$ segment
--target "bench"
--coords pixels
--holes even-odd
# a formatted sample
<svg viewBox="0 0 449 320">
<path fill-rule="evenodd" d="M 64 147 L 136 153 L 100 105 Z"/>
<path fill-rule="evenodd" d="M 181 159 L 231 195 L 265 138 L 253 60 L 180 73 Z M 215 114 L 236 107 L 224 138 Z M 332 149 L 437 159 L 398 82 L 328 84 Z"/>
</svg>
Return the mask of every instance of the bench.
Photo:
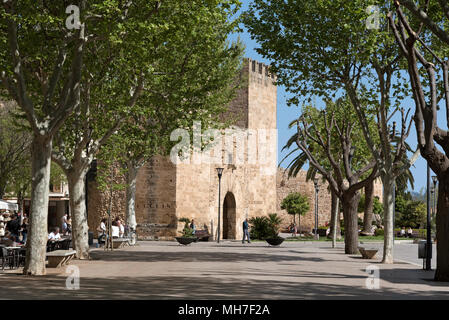
<svg viewBox="0 0 449 320">
<path fill-rule="evenodd" d="M 48 252 L 46 255 L 48 259 L 48 267 L 53 268 L 57 268 L 67 264 L 76 256 L 76 251 L 74 250 L 54 250 L 56 251 Z"/>
<path fill-rule="evenodd" d="M 113 248 L 116 249 L 122 248 L 126 244 L 128 243 L 128 239 L 120 238 L 116 238 L 118 239 L 113 238 Z"/>
<path fill-rule="evenodd" d="M 200 241 L 209 241 L 210 234 L 209 234 L 207 230 L 196 230 L 195 234 L 194 234 L 197 239 L 195 242 Z"/>
<path fill-rule="evenodd" d="M 359 251 L 361 254 L 363 259 L 374 259 L 378 251 L 377 249 L 366 249 L 362 247 L 358 247 Z"/>
</svg>

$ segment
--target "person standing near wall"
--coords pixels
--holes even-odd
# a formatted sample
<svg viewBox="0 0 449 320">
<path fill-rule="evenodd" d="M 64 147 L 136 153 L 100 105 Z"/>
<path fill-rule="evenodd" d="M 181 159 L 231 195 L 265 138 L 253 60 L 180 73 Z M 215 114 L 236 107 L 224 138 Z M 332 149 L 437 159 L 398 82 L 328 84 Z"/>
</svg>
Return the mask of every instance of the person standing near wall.
<svg viewBox="0 0 449 320">
<path fill-rule="evenodd" d="M 243 223 L 243 236 L 242 243 L 244 243 L 245 239 L 246 238 L 249 244 L 250 242 L 249 227 L 248 223 L 248 219 L 245 219 Z"/>
</svg>

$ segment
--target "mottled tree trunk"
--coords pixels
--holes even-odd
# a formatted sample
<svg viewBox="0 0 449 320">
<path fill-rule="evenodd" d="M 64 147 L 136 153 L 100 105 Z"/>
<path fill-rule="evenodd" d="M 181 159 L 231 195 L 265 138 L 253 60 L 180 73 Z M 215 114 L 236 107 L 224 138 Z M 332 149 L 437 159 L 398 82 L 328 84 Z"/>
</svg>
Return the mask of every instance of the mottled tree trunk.
<svg viewBox="0 0 449 320">
<path fill-rule="evenodd" d="M 0 199 L 3 199 L 5 192 L 5 186 L 3 185 L 4 184 L 0 182 Z"/>
<path fill-rule="evenodd" d="M 344 221 L 345 233 L 345 254 L 357 254 L 358 250 L 358 205 L 360 198 L 360 193 L 358 192 L 345 194 L 344 193 L 342 201 Z"/>
<path fill-rule="evenodd" d="M 77 254 L 76 254 L 79 259 L 89 259 L 88 228 L 85 200 L 85 180 L 87 172 L 87 168 L 74 166 L 72 169 L 66 172 L 68 181 L 70 201 L 70 207 L 72 223 L 72 242 Z"/>
<path fill-rule="evenodd" d="M 383 188 L 383 200 L 384 222 L 384 245 L 383 258 L 382 263 L 391 264 L 393 263 L 393 246 L 394 236 L 393 225 L 394 201 L 393 197 L 394 179 L 389 175 L 382 176 Z"/>
<path fill-rule="evenodd" d="M 46 272 L 45 268 L 46 246 L 48 235 L 48 205 L 50 173 L 52 145 L 52 139 L 34 134 L 33 141 L 31 147 L 32 159 L 32 176 L 31 199 L 31 207 L 29 221 L 27 245 L 26 262 L 23 273 L 30 275 L 44 275 Z"/>
<path fill-rule="evenodd" d="M 436 224 L 437 266 L 435 276 L 435 280 L 440 281 L 449 281 L 449 177 L 446 173 L 446 177 L 442 179 L 440 178 L 438 190 L 438 201 L 436 219 Z"/>
<path fill-rule="evenodd" d="M 341 239 L 341 232 L 339 214 L 339 200 L 335 193 L 331 191 L 331 220 L 330 231 L 328 237 L 329 238 L 333 238 L 334 230 L 336 239 Z"/>
<path fill-rule="evenodd" d="M 17 198 L 18 210 L 19 213 L 23 214 L 23 208 L 22 197 L 23 199 L 22 193 L 20 190 L 17 194 Z"/>
<path fill-rule="evenodd" d="M 135 167 L 131 162 L 128 166 L 126 176 L 127 181 L 126 194 L 126 213 L 127 225 L 135 230 L 137 224 L 136 219 L 135 208 L 136 188 L 137 174 L 139 168 Z"/>
<path fill-rule="evenodd" d="M 368 235 L 373 235 L 372 225 L 373 217 L 374 194 L 374 180 L 373 180 L 365 186 L 364 190 L 365 190 L 364 218 L 363 220 L 364 226 L 362 232 L 363 234 Z"/>
</svg>

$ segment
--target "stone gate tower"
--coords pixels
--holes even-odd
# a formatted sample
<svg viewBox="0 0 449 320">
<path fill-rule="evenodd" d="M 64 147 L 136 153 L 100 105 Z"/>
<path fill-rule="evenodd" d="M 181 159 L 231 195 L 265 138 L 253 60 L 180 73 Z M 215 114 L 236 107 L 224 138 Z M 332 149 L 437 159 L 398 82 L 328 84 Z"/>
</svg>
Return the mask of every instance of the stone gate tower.
<svg viewBox="0 0 449 320">
<path fill-rule="evenodd" d="M 136 205 L 137 231 L 140 239 L 171 239 L 178 235 L 184 225 L 177 220 L 183 216 L 194 220 L 198 230 L 206 228 L 217 238 L 218 208 L 220 204 L 220 239 L 241 239 L 243 234 L 242 225 L 244 219 L 276 212 L 277 200 L 276 194 L 277 140 L 276 128 L 277 98 L 277 90 L 274 84 L 275 76 L 269 73 L 268 66 L 250 59 L 245 59 L 241 75 L 247 79 L 230 106 L 224 117 L 236 117 L 237 134 L 230 137 L 228 133 L 221 135 L 221 143 L 210 153 L 220 161 L 213 163 L 195 162 L 174 164 L 168 157 L 154 157 L 139 171 L 137 179 Z M 96 190 L 89 197 L 89 225 L 91 230 L 95 230 L 107 206 L 103 206 L 104 198 Z M 124 216 L 125 200 L 124 195 L 115 197 L 114 202 L 118 202 L 112 215 L 120 214 Z M 218 200 L 218 189 L 219 183 L 216 167 L 224 168 L 221 184 L 221 196 Z"/>
</svg>

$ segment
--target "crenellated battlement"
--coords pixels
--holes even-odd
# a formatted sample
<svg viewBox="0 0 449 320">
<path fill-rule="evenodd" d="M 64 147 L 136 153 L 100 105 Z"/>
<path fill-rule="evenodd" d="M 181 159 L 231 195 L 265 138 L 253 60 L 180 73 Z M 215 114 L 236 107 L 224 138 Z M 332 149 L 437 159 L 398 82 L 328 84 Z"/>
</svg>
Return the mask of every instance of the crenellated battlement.
<svg viewBox="0 0 449 320">
<path fill-rule="evenodd" d="M 249 58 L 245 58 L 250 76 L 266 80 L 270 80 L 273 82 L 277 80 L 277 78 L 275 74 L 270 72 L 270 66 L 265 64 Z"/>
</svg>

